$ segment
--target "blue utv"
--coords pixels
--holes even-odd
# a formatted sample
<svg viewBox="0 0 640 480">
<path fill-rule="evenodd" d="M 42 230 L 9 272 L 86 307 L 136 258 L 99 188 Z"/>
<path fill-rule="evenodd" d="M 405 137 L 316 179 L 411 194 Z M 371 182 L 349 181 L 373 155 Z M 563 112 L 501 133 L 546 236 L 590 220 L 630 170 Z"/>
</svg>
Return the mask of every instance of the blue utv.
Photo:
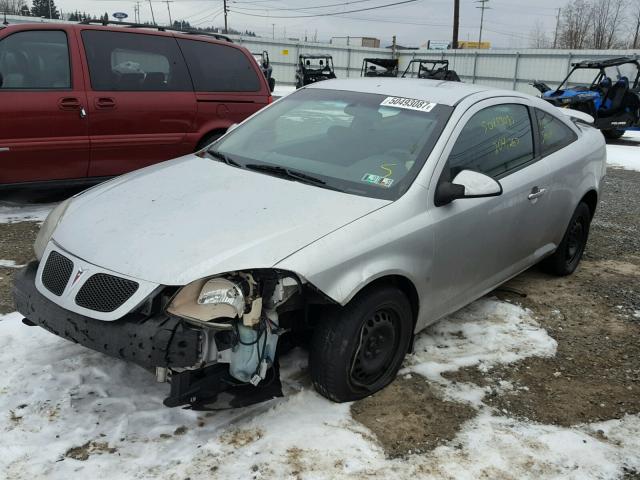
<svg viewBox="0 0 640 480">
<path fill-rule="evenodd" d="M 572 64 L 572 69 L 564 80 L 556 89 L 552 89 L 543 82 L 535 81 L 531 84 L 541 92 L 541 97 L 557 107 L 569 108 L 587 113 L 595 119 L 595 127 L 601 130 L 605 137 L 613 139 L 620 138 L 628 127 L 640 126 L 640 65 L 637 59 L 626 57 L 620 57 L 603 60 L 586 60 Z M 587 70 L 595 70 L 595 77 L 590 85 L 578 83 L 584 77 Z"/>
</svg>

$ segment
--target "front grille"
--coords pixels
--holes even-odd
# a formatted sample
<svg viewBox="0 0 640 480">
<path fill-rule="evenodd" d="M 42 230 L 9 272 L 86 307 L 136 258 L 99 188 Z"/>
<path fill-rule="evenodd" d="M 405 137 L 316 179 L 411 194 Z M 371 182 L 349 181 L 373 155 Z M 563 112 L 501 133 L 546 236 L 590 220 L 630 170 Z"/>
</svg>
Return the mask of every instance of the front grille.
<svg viewBox="0 0 640 480">
<path fill-rule="evenodd" d="M 42 272 L 42 284 L 51 292 L 57 296 L 61 296 L 65 289 L 73 270 L 73 262 L 69 259 L 55 251 L 51 251 Z"/>
<path fill-rule="evenodd" d="M 76 304 L 84 308 L 105 313 L 114 311 L 126 302 L 137 290 L 139 286 L 137 282 L 107 274 L 102 273 L 98 273 L 91 276 L 80 289 L 76 296 L 75 300 Z"/>
</svg>

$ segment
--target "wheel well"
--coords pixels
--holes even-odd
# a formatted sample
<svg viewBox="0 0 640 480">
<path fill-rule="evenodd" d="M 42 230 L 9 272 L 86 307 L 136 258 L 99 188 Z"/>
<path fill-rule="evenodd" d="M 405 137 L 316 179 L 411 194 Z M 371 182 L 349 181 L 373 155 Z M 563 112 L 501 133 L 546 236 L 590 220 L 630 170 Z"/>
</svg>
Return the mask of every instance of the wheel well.
<svg viewBox="0 0 640 480">
<path fill-rule="evenodd" d="M 580 201 L 586 203 L 589 208 L 591 215 L 592 219 L 595 214 L 598 202 L 598 198 L 597 194 L 595 190 L 591 190 L 585 194 Z"/>
<path fill-rule="evenodd" d="M 216 135 L 220 135 L 225 133 L 227 129 L 223 128 L 219 128 L 210 131 L 204 134 L 200 139 L 197 144 L 196 151 L 197 151 L 205 147 L 208 139 L 213 136 Z"/>
<path fill-rule="evenodd" d="M 406 296 L 411 306 L 414 328 L 417 320 L 419 309 L 419 298 L 417 290 L 412 282 L 406 277 L 399 275 L 388 275 L 375 280 L 366 286 L 362 291 L 382 285 L 392 285 L 400 289 Z"/>
</svg>

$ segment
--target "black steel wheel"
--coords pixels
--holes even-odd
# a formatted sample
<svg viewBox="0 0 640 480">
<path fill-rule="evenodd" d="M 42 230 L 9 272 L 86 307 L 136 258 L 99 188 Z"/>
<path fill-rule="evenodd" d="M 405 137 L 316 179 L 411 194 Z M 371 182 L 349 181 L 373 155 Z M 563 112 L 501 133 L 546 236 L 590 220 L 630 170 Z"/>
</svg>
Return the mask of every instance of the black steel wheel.
<svg viewBox="0 0 640 480">
<path fill-rule="evenodd" d="M 591 218 L 591 212 L 589 208 L 585 203 L 581 202 L 576 209 L 572 217 L 562 240 L 555 253 L 543 261 L 542 265 L 544 269 L 553 274 L 563 276 L 573 273 L 577 267 L 582 257 L 587 243 Z"/>
<path fill-rule="evenodd" d="M 413 326 L 412 310 L 408 300 L 402 291 L 392 286 L 383 286 L 367 290 L 358 296 L 342 309 L 331 310 L 315 328 L 310 351 L 310 369 L 314 386 L 319 393 L 332 400 L 340 402 L 356 400 L 367 396 L 385 387 L 394 379 L 409 348 Z"/>
</svg>

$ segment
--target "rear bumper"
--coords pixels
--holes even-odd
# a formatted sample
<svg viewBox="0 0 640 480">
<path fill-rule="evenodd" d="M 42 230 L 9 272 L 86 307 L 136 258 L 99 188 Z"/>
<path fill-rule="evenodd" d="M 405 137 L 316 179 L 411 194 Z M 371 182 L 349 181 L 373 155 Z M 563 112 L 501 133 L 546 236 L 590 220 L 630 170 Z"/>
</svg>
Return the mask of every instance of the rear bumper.
<svg viewBox="0 0 640 480">
<path fill-rule="evenodd" d="M 116 321 L 103 321 L 90 318 L 64 309 L 43 296 L 35 287 L 35 281 L 38 263 L 32 262 L 15 275 L 13 294 L 17 309 L 26 319 L 58 336 L 111 356 L 133 362 L 144 367 L 191 367 L 197 365 L 201 358 L 201 347 L 203 343 L 203 332 L 179 318 L 164 313 L 148 317 L 138 313 L 129 314 Z"/>
</svg>

